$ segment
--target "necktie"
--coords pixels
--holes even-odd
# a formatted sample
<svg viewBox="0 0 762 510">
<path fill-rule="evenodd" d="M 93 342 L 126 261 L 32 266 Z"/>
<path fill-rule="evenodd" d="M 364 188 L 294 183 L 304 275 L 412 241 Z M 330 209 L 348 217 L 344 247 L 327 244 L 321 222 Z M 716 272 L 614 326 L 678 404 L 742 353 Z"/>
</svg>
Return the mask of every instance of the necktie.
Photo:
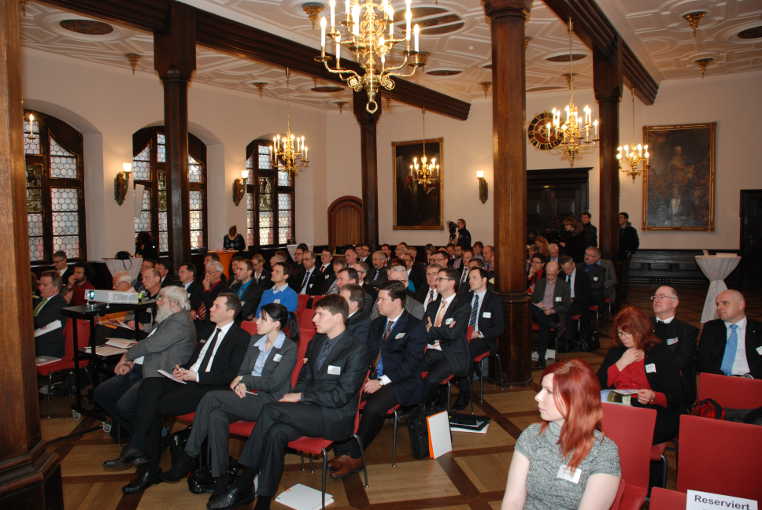
<svg viewBox="0 0 762 510">
<path fill-rule="evenodd" d="M 434 290 L 432 289 L 430 289 L 428 297 L 428 300 L 426 304 L 428 307 L 428 303 L 429 304 L 435 300 L 434 294 Z"/>
<path fill-rule="evenodd" d="M 435 317 L 434 327 L 441 327 L 444 316 L 446 311 L 447 305 L 446 306 L 447 301 L 443 298 L 442 299 L 438 311 Z"/>
<path fill-rule="evenodd" d="M 221 329 L 217 328 L 212 338 L 201 364 L 199 368 L 199 372 L 205 371 L 209 371 L 211 367 L 209 366 L 211 361 L 212 355 L 214 351 Z"/>
<path fill-rule="evenodd" d="M 333 341 L 326 337 L 324 341 L 320 351 L 317 358 L 316 369 L 320 370 L 327 360 L 330 353 L 332 349 Z"/>
<path fill-rule="evenodd" d="M 478 316 L 479 302 L 479 295 L 474 293 L 471 312 L 469 320 L 469 326 L 476 327 L 477 320 Z"/>
<path fill-rule="evenodd" d="M 44 298 L 46 299 L 41 299 L 34 309 L 33 313 L 34 317 L 37 317 L 40 311 L 44 306 L 49 298 Z"/>
<path fill-rule="evenodd" d="M 379 350 L 378 360 L 376 366 L 376 378 L 380 378 L 383 374 L 383 362 L 382 349 Z M 388 320 L 384 332 L 383 337 L 384 341 L 388 340 L 394 325 L 394 321 Z"/>
<path fill-rule="evenodd" d="M 736 324 L 730 324 L 730 334 L 727 341 L 721 364 L 721 371 L 726 375 L 732 375 L 732 370 L 736 355 L 738 339 L 737 331 L 738 325 Z"/>
<path fill-rule="evenodd" d="M 310 270 L 306 272 L 301 285 L 300 289 L 300 293 L 305 293 L 306 289 L 305 288 L 308 283 L 309 280 L 311 275 L 311 270 Z"/>
</svg>

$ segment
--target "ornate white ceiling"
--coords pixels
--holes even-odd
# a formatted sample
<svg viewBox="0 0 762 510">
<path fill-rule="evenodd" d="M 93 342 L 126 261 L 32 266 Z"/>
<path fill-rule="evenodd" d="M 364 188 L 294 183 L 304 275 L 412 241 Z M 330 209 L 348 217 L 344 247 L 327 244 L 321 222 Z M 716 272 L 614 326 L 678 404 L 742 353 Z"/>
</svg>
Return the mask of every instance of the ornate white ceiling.
<svg viewBox="0 0 762 510">
<path fill-rule="evenodd" d="M 694 59 L 709 56 L 716 59 L 706 74 L 740 72 L 762 67 L 762 39 L 741 40 L 735 35 L 742 29 L 761 26 L 762 3 L 758 0 L 670 0 L 598 0 L 601 7 L 656 79 L 699 76 Z M 431 54 L 426 67 L 411 79 L 416 83 L 467 101 L 485 97 L 482 82 L 490 81 L 492 72 L 484 67 L 490 61 L 490 32 L 480 0 L 415 0 L 414 5 L 428 10 L 420 12 L 419 22 L 436 24 L 424 30 L 420 47 Z M 128 68 L 126 53 L 139 53 L 138 72 L 153 73 L 153 38 L 151 34 L 113 24 L 114 31 L 104 35 L 87 35 L 68 31 L 59 25 L 62 20 L 87 18 L 35 2 L 27 2 L 23 25 L 23 44 L 28 47 L 94 62 Z M 311 91 L 315 84 L 312 78 L 293 73 L 287 88 L 283 69 L 238 58 L 200 47 L 197 52 L 197 69 L 193 80 L 202 83 L 257 94 L 258 90 L 252 82 L 266 82 L 263 95 L 322 108 L 334 108 L 337 101 L 351 102 L 351 93 L 346 89 L 329 94 Z M 319 30 L 313 28 L 301 6 L 309 0 L 183 0 L 188 4 L 316 48 L 316 54 L 319 47 Z M 543 2 L 535 0 L 527 27 L 527 90 L 532 91 L 566 87 L 566 82 L 562 75 L 568 72 L 568 62 L 551 62 L 546 59 L 568 54 L 568 38 L 565 26 Z M 574 63 L 575 83 L 578 88 L 590 88 L 592 81 L 592 64 L 589 50 L 575 38 L 572 52 L 585 56 Z M 696 40 L 681 15 L 696 10 L 707 10 Z M 447 76 L 427 75 L 436 70 L 453 70 L 461 73 Z M 394 0 L 395 7 L 404 6 L 404 0 Z"/>
</svg>

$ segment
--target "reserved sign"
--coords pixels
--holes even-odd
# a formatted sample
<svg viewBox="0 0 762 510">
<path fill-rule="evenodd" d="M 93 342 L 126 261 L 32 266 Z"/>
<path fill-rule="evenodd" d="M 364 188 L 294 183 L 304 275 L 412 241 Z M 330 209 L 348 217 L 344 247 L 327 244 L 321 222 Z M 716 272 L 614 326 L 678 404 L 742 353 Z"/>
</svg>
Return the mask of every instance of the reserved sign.
<svg viewBox="0 0 762 510">
<path fill-rule="evenodd" d="M 686 497 L 686 510 L 716 510 L 720 509 L 729 510 L 758 510 L 757 502 L 753 500 L 737 497 L 692 490 L 688 490 Z"/>
</svg>

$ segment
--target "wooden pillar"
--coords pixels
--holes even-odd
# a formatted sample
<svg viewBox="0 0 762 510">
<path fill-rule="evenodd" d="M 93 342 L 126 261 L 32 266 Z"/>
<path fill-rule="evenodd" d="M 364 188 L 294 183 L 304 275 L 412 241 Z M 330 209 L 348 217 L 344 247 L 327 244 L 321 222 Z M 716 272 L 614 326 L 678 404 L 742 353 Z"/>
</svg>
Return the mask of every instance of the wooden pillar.
<svg viewBox="0 0 762 510">
<path fill-rule="evenodd" d="M 622 48 L 621 40 L 617 37 L 614 47 L 606 54 L 596 48 L 593 53 L 594 61 L 594 89 L 599 108 L 600 128 L 599 156 L 600 176 L 599 198 L 600 202 L 599 224 L 599 245 L 605 258 L 614 258 L 618 249 L 618 234 L 619 228 L 617 220 L 620 194 L 618 163 L 616 159 L 616 149 L 619 144 L 619 106 L 622 94 L 622 84 L 623 76 L 621 52 Z"/>
<path fill-rule="evenodd" d="M 367 93 L 363 92 L 353 94 L 353 109 L 361 131 L 361 159 L 363 211 L 363 239 L 375 250 L 379 244 L 378 213 L 378 188 L 377 139 L 376 126 L 382 112 L 382 100 L 378 100 L 378 109 L 373 115 L 366 111 Z"/>
<path fill-rule="evenodd" d="M 154 34 L 155 67 L 163 83 L 165 128 L 167 148 L 168 238 L 169 251 L 172 264 L 176 268 L 190 260 L 188 177 L 188 116 L 187 95 L 188 83 L 195 68 L 196 21 L 194 8 L 178 2 L 172 2 L 171 7 L 170 20 L 168 30 Z"/>
<path fill-rule="evenodd" d="M 23 116 L 20 55 L 20 3 L 16 0 L 0 0 L 0 190 L 0 245 L 3 255 L 0 259 L 0 271 L 3 291 L 0 298 L 0 358 L 2 365 L 0 372 L 0 407 L 3 413 L 0 437 L 0 508 L 49 509 L 63 509 L 63 504 L 59 460 L 56 454 L 47 450 L 41 439 L 32 319 L 26 208 L 26 180 L 23 135 Z"/>
<path fill-rule="evenodd" d="M 497 289 L 506 302 L 506 332 L 499 348 L 506 373 L 504 379 L 513 384 L 527 384 L 531 379 L 531 348 L 529 336 L 528 302 L 525 263 L 526 224 L 527 206 L 525 107 L 525 22 L 531 7 L 531 0 L 484 0 L 485 12 L 491 21 L 492 58 L 493 124 L 492 140 L 494 179 L 494 224 L 496 255 Z"/>
</svg>

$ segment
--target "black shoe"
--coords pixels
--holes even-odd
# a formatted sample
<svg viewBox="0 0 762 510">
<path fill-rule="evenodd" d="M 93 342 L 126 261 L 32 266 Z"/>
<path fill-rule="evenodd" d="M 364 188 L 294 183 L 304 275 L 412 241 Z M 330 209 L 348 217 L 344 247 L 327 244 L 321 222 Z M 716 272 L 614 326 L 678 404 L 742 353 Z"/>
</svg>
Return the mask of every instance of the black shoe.
<svg viewBox="0 0 762 510">
<path fill-rule="evenodd" d="M 212 510 L 222 510 L 237 507 L 235 506 L 251 503 L 255 498 L 253 484 L 245 490 L 244 490 L 234 485 L 221 494 L 212 496 L 207 503 L 207 509 Z"/>
<path fill-rule="evenodd" d="M 136 478 L 127 485 L 123 486 L 122 489 L 125 494 L 132 494 L 140 492 L 153 485 L 161 482 L 160 472 L 158 468 L 146 466 L 139 469 Z"/>
<path fill-rule="evenodd" d="M 208 468 L 199 468 L 194 471 L 191 474 L 188 478 L 188 487 L 190 491 L 195 494 L 212 493 L 215 488 L 215 481 Z"/>
<path fill-rule="evenodd" d="M 119 458 L 104 461 L 103 465 L 105 469 L 122 470 L 134 466 L 140 466 L 148 463 L 150 461 L 139 449 L 126 446 L 122 451 Z"/>
<path fill-rule="evenodd" d="M 177 455 L 169 471 L 165 472 L 162 472 L 161 477 L 163 481 L 170 482 L 176 482 L 185 477 L 196 468 L 198 462 L 196 458 L 189 456 L 186 452 L 181 450 Z"/>
</svg>

